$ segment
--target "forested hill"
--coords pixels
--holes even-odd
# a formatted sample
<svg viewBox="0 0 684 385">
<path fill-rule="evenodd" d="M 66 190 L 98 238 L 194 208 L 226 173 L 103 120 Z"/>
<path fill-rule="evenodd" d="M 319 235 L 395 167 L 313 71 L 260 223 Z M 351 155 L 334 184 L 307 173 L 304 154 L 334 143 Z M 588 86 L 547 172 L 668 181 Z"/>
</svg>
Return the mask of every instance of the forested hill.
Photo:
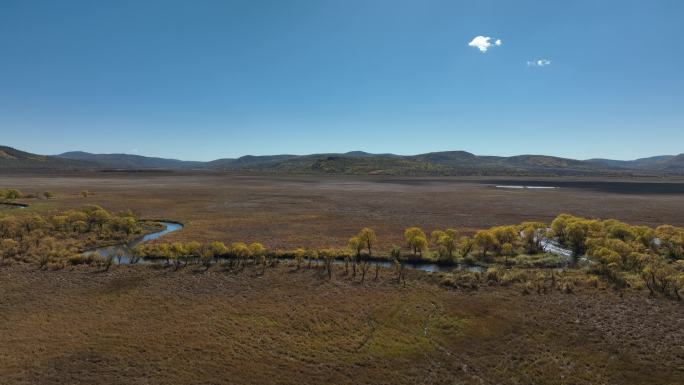
<svg viewBox="0 0 684 385">
<path fill-rule="evenodd" d="M 14 169 L 18 170 L 29 169 L 46 169 L 53 170 L 58 169 L 62 170 L 75 169 L 80 169 L 92 167 L 96 167 L 96 165 L 78 160 L 67 159 L 56 157 L 33 154 L 15 149 L 10 147 L 0 146 L 0 170 L 7 170 Z"/>
<path fill-rule="evenodd" d="M 69 152 L 52 156 L 32 154 L 9 147 L 0 146 L 0 169 L 82 169 L 105 170 L 190 170 L 277 173 L 344 174 L 421 175 L 528 175 L 532 176 L 557 175 L 684 175 L 684 154 L 673 156 L 659 156 L 628 161 L 604 159 L 578 160 L 542 155 L 524 155 L 508 157 L 482 156 L 463 151 L 436 152 L 414 155 L 375 154 L 358 151 L 342 153 L 299 155 L 279 155 L 245 156 L 238 158 L 227 158 L 206 162 L 170 159 L 127 154 L 95 154 L 84 152 Z"/>
</svg>

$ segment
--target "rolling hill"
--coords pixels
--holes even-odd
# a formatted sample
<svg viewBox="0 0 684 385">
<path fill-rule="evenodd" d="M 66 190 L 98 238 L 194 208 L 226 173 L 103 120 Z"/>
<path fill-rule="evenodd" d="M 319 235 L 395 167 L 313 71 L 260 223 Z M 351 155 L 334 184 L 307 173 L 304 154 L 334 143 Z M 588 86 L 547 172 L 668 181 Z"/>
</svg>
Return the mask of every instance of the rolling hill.
<svg viewBox="0 0 684 385">
<path fill-rule="evenodd" d="M 183 169 L 202 168 L 205 162 L 183 161 L 174 159 L 170 159 L 127 154 L 95 154 L 79 151 L 61 153 L 55 158 L 82 161 L 94 164 L 101 168 L 122 169 Z"/>
<path fill-rule="evenodd" d="M 53 156 L 37 155 L 7 147 L 0 146 L 0 169 L 84 169 L 103 170 L 107 169 L 128 170 L 190 170 L 277 173 L 414 175 L 483 175 L 487 176 L 504 175 L 544 176 L 563 175 L 684 175 L 684 154 L 659 156 L 628 161 L 601 159 L 578 160 L 542 155 L 523 155 L 507 157 L 493 156 L 481 156 L 463 151 L 452 151 L 436 152 L 414 155 L 376 154 L 359 151 L 303 155 L 249 155 L 238 158 L 225 158 L 207 162 L 189 161 L 124 154 L 95 154 L 84 152 L 69 152 Z"/>
<path fill-rule="evenodd" d="M 232 170 L 248 168 L 265 168 L 274 166 L 281 162 L 298 157 L 295 155 L 281 155 L 259 156 L 248 155 L 238 158 L 228 158 L 220 159 L 208 162 L 205 163 L 205 168 L 213 169 Z"/>
<path fill-rule="evenodd" d="M 684 154 L 680 154 L 675 156 L 671 155 L 655 156 L 654 157 L 642 158 L 630 161 L 622 161 L 606 159 L 591 159 L 586 162 L 598 165 L 616 168 L 639 170 L 661 171 L 668 172 L 680 173 L 684 172 Z"/>
<path fill-rule="evenodd" d="M 11 147 L 4 146 L 0 146 L 0 169 L 14 169 L 18 170 L 31 169 L 43 169 L 50 170 L 61 169 L 65 170 L 91 168 L 96 167 L 96 165 L 78 160 L 60 158 L 34 154 L 18 150 Z"/>
</svg>

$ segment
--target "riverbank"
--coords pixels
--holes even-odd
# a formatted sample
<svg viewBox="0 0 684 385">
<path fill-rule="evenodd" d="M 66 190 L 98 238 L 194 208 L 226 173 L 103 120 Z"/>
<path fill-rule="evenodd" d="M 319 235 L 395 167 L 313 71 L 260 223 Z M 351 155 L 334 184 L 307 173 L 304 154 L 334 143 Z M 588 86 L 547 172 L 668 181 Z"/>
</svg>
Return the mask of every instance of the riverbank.
<svg viewBox="0 0 684 385">
<path fill-rule="evenodd" d="M 554 250 L 557 254 L 520 255 L 503 259 L 497 263 L 486 264 L 477 262 L 472 258 L 458 258 L 454 257 L 447 259 L 432 258 L 424 255 L 409 255 L 402 258 L 399 263 L 405 268 L 433 272 L 469 271 L 474 272 L 484 272 L 490 267 L 555 268 L 562 268 L 568 265 L 567 251 L 557 246 Z M 169 263 L 168 258 L 156 256 L 143 257 L 135 256 L 133 249 L 137 246 L 162 237 L 173 232 L 180 231 L 184 226 L 181 222 L 164 219 L 146 219 L 140 220 L 145 226 L 144 235 L 124 242 L 113 242 L 85 251 L 85 253 L 96 253 L 103 257 L 113 256 L 117 258 L 111 262 L 116 264 L 159 263 L 164 260 Z M 358 264 L 367 263 L 373 267 L 394 268 L 394 260 L 388 255 L 371 257 L 365 256 L 359 258 Z M 281 261 L 292 261 L 296 259 L 295 253 L 291 251 L 268 251 L 265 257 Z M 333 264 L 347 266 L 353 262 L 349 256 L 334 256 Z M 236 258 L 223 255 L 212 258 L 214 264 L 231 262 Z M 317 256 L 313 258 L 305 258 L 307 265 L 324 263 L 323 258 Z M 553 243 L 545 239 L 544 244 L 545 248 Z M 199 262 L 198 258 L 193 258 L 195 265 Z M 186 265 L 191 261 L 185 261 Z"/>
<path fill-rule="evenodd" d="M 151 220 L 140 220 L 139 222 L 142 226 L 142 232 L 138 234 L 131 234 L 126 240 L 117 240 L 101 241 L 96 244 L 98 245 L 90 245 L 85 247 L 80 250 L 80 253 L 90 253 L 96 251 L 100 252 L 105 249 L 121 247 L 135 242 L 151 235 L 162 233 L 166 229 L 164 223 Z"/>
<path fill-rule="evenodd" d="M 381 269 L 378 280 L 368 279 L 364 285 L 345 279 L 339 268 L 330 282 L 322 269 L 299 269 L 283 265 L 265 270 L 248 267 L 238 272 L 212 268 L 206 273 L 201 266 L 177 271 L 139 266 L 114 266 L 107 272 L 88 267 L 74 267 L 56 271 L 38 270 L 32 265 L 0 266 L 0 374 L 3 384 L 113 384 L 162 383 L 171 385 L 196 383 L 285 384 L 410 384 L 430 382 L 437 384 L 602 383 L 639 384 L 673 384 L 680 380 L 684 363 L 679 350 L 684 344 L 684 307 L 672 301 L 648 298 L 644 292 L 625 291 L 620 295 L 605 287 L 577 286 L 571 295 L 558 291 L 525 295 L 515 286 L 483 285 L 476 291 L 446 289 L 438 283 L 438 275 L 411 271 L 406 288 L 397 284 L 390 270 Z"/>
<path fill-rule="evenodd" d="M 21 203 L 14 202 L 0 201 L 0 206 L 5 206 L 9 208 L 24 208 L 29 207 L 29 204 Z"/>
</svg>

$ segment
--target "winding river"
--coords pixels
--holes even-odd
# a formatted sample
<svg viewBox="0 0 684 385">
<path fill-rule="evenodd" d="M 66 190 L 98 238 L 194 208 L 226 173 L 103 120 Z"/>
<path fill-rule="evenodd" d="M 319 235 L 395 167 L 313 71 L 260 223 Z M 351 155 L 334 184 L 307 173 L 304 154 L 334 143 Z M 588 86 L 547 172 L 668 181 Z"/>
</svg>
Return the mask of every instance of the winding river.
<svg viewBox="0 0 684 385">
<path fill-rule="evenodd" d="M 163 230 L 145 235 L 128 243 L 97 248 L 86 253 L 96 252 L 105 257 L 112 255 L 115 256 L 120 256 L 120 261 L 117 257 L 113 262 L 117 264 L 131 264 L 132 249 L 141 244 L 161 237 L 172 232 L 181 230 L 184 225 L 172 222 L 158 222 L 165 226 Z M 440 265 L 435 263 L 429 263 L 411 262 L 407 261 L 402 263 L 406 268 L 422 270 L 428 272 L 447 272 L 455 270 L 467 270 L 475 272 L 482 272 L 486 270 L 486 267 L 480 266 L 469 266 L 465 265 L 451 266 Z M 376 265 L 389 268 L 393 266 L 393 263 L 389 261 L 375 261 L 368 261 L 372 268 Z M 341 260 L 335 260 L 334 265 L 344 265 L 345 262 Z M 144 259 L 137 262 L 139 263 L 155 263 Z"/>
<path fill-rule="evenodd" d="M 163 222 L 159 222 L 164 226 L 163 230 L 145 235 L 128 243 L 97 248 L 87 252 L 89 253 L 96 252 L 105 257 L 112 255 L 117 257 L 113 262 L 117 264 L 131 264 L 132 254 L 132 249 L 141 244 L 161 237 L 172 232 L 178 231 L 182 229 L 184 225 L 173 222 Z M 482 272 L 486 271 L 487 267 L 478 265 L 443 265 L 435 263 L 431 263 L 404 261 L 402 265 L 410 269 L 415 269 L 428 272 L 450 272 L 456 270 L 466 270 L 474 272 Z M 570 250 L 564 249 L 548 239 L 544 239 L 542 243 L 544 251 L 553 254 L 565 257 L 569 261 L 572 254 Z M 368 262 L 373 268 L 377 265 L 387 268 L 393 267 L 392 261 L 382 261 L 374 260 Z M 160 263 L 142 259 L 135 262 L 145 264 L 156 263 Z M 345 265 L 344 260 L 336 259 L 333 263 L 336 265 Z M 293 258 L 282 258 L 290 261 Z M 226 260 L 226 258 L 220 258 L 219 261 Z"/>
<path fill-rule="evenodd" d="M 163 230 L 147 234 L 127 243 L 102 247 L 85 252 L 90 253 L 96 252 L 105 257 L 112 255 L 120 257 L 114 260 L 114 263 L 121 264 L 131 264 L 132 249 L 141 244 L 161 237 L 172 232 L 178 231 L 184 228 L 182 224 L 174 222 L 160 221 L 159 223 L 165 226 Z M 427 263 L 406 261 L 401 263 L 407 268 L 420 270 L 428 272 L 448 272 L 456 270 L 466 270 L 476 272 L 482 272 L 486 271 L 486 267 L 482 266 L 460 265 L 455 266 L 449 265 L 442 265 L 434 263 Z M 571 251 L 562 248 L 549 240 L 545 239 L 542 243 L 544 251 L 568 258 L 572 255 Z M 369 262 L 372 266 L 378 265 L 389 268 L 393 267 L 393 263 L 389 261 L 378 261 L 374 260 Z M 29 205 L 24 204 L 8 203 L 2 202 L 0 207 L 18 208 L 21 209 L 25 208 Z M 335 260 L 334 264 L 342 266 L 345 262 L 341 260 Z M 152 263 L 152 262 L 144 260 L 139 260 L 138 263 Z"/>
<path fill-rule="evenodd" d="M 138 245 L 158 238 L 172 232 L 181 230 L 184 226 L 182 224 L 171 222 L 161 222 L 157 222 L 164 226 L 164 229 L 160 231 L 147 234 L 141 237 L 127 243 L 97 248 L 87 252 L 89 253 L 96 252 L 105 257 L 112 255 L 116 256 L 118 253 L 121 257 L 121 261 L 116 260 L 115 263 L 126 264 L 131 264 L 132 250 Z"/>
</svg>

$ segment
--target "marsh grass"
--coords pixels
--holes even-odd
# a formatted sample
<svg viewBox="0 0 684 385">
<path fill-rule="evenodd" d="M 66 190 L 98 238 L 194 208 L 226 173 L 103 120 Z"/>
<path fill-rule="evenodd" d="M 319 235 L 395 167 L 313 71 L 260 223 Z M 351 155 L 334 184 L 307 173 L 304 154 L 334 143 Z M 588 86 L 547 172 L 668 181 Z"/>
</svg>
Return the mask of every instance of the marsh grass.
<svg viewBox="0 0 684 385">
<path fill-rule="evenodd" d="M 629 288 L 621 297 L 605 289 L 600 279 L 596 288 L 579 273 L 558 275 L 557 288 L 538 295 L 534 280 L 530 295 L 521 294 L 522 277 L 507 276 L 505 271 L 452 275 L 478 281 L 478 290 L 447 289 L 439 284 L 440 275 L 410 271 L 407 288 L 397 284 L 391 269 L 381 269 L 379 280 L 353 281 L 344 278 L 341 266 L 328 281 L 324 269 L 299 269 L 282 263 L 261 275 L 259 267 L 246 266 L 241 272 L 227 272 L 217 266 L 199 274 L 188 268 L 175 271 L 171 267 L 113 266 L 108 272 L 82 265 L 56 271 L 29 269 L 21 264 L 0 267 L 0 357 L 0 377 L 5 383 L 78 384 L 94 383 L 103 384 L 135 383 L 141 377 L 152 383 L 181 384 L 200 382 L 258 383 L 262 384 L 375 383 L 414 384 L 431 377 L 437 383 L 477 383 L 518 384 L 527 381 L 542 384 L 556 384 L 561 375 L 580 383 L 663 384 L 677 383 L 682 363 L 675 351 L 684 339 L 682 306 L 667 300 L 651 300 Z M 620 346 L 620 358 L 610 359 L 610 350 Z M 534 271 L 527 271 L 527 278 L 542 280 Z M 547 274 L 543 280 L 548 287 L 553 279 Z M 562 287 L 574 284 L 570 294 Z M 500 282 L 490 284 L 495 275 Z"/>
</svg>

